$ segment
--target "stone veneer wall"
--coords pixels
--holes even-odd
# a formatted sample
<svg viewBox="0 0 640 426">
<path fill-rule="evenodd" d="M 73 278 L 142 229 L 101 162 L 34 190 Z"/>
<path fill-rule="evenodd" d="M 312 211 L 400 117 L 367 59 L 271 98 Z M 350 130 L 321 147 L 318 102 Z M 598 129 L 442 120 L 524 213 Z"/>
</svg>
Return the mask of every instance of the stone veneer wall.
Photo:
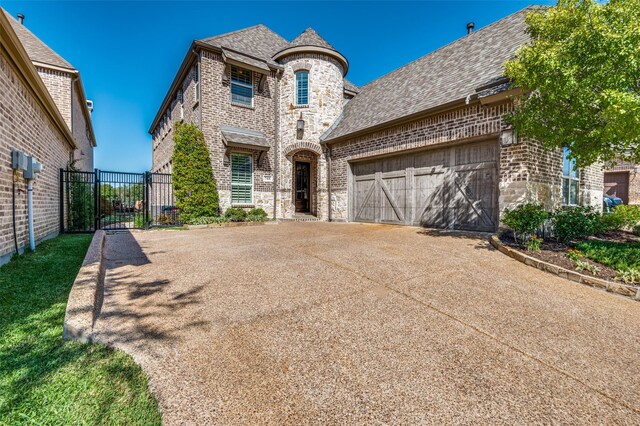
<svg viewBox="0 0 640 426">
<path fill-rule="evenodd" d="M 424 118 L 336 143 L 332 147 L 332 173 L 331 192 L 332 220 L 344 221 L 348 219 L 348 199 L 347 195 L 350 170 L 349 161 L 380 155 L 386 155 L 419 148 L 425 148 L 458 141 L 470 141 L 490 137 L 498 138 L 502 127 L 504 115 L 512 110 L 512 103 L 505 103 L 486 107 L 476 103 L 441 114 Z M 501 213 L 506 208 L 512 208 L 521 203 L 528 202 L 542 203 L 549 208 L 559 207 L 561 199 L 562 151 L 550 151 L 545 149 L 537 142 L 523 140 L 513 145 L 501 146 L 499 158 L 499 206 Z M 602 182 L 602 172 L 599 166 L 594 166 L 582 171 L 581 190 L 581 201 L 601 209 L 602 183 L 598 194 L 597 181 Z"/>
<path fill-rule="evenodd" d="M 12 183 L 14 176 L 11 166 L 11 148 L 22 150 L 26 153 L 34 156 L 45 165 L 43 172 L 39 174 L 34 184 L 33 202 L 34 206 L 34 229 L 36 241 L 56 234 L 59 230 L 59 170 L 67 164 L 72 154 L 72 149 L 26 84 L 21 75 L 3 54 L 0 59 L 0 135 L 0 264 L 7 261 L 14 249 L 12 218 Z M 19 174 L 16 192 L 17 241 L 21 250 L 28 246 L 27 207 L 26 183 Z"/>
<path fill-rule="evenodd" d="M 344 92 L 343 69 L 339 63 L 330 56 L 312 53 L 300 53 L 285 57 L 281 62 L 284 68 L 280 82 L 279 117 L 281 153 L 279 157 L 280 165 L 279 174 L 278 217 L 291 218 L 295 213 L 293 189 L 294 169 L 293 156 L 297 151 L 306 150 L 308 155 L 316 155 L 315 167 L 312 162 L 312 181 L 316 186 L 312 200 L 312 212 L 325 221 L 328 217 L 326 197 L 327 193 L 327 163 L 320 144 L 320 138 L 342 113 L 344 102 Z M 297 106 L 295 96 L 296 85 L 295 73 L 300 70 L 309 70 L 309 101 L 307 106 Z M 299 138 L 296 125 L 301 113 L 305 123 L 304 133 Z"/>
</svg>

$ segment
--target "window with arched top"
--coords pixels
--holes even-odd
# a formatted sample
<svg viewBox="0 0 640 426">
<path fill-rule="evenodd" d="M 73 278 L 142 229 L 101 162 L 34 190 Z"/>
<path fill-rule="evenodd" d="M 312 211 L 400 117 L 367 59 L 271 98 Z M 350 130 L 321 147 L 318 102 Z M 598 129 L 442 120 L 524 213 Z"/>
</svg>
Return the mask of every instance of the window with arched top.
<svg viewBox="0 0 640 426">
<path fill-rule="evenodd" d="M 309 97 L 308 71 L 304 70 L 296 72 L 296 105 L 303 106 L 308 105 Z"/>
</svg>

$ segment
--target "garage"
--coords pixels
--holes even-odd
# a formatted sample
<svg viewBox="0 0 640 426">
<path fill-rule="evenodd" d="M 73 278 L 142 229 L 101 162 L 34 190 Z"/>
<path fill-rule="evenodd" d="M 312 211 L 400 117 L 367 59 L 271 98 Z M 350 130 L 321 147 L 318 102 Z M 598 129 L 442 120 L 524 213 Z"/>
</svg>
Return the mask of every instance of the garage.
<svg viewBox="0 0 640 426">
<path fill-rule="evenodd" d="M 616 197 L 621 198 L 626 205 L 629 201 L 629 171 L 624 171 L 622 172 L 609 172 L 605 173 L 604 178 L 604 190 L 605 194 Z"/>
<path fill-rule="evenodd" d="M 491 232 L 496 230 L 498 221 L 498 158 L 499 146 L 496 140 L 487 141 L 421 151 L 351 163 L 350 204 L 350 221 L 412 225 L 427 227 Z"/>
</svg>

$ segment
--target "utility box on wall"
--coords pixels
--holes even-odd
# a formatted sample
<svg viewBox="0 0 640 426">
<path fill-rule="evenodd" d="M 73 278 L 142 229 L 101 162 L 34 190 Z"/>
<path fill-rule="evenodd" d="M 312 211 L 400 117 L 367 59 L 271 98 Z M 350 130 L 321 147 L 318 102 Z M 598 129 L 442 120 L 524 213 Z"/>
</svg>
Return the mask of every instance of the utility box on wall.
<svg viewBox="0 0 640 426">
<path fill-rule="evenodd" d="M 16 150 L 12 150 L 12 169 L 16 170 L 25 171 L 29 168 L 29 157 L 24 152 Z"/>
</svg>

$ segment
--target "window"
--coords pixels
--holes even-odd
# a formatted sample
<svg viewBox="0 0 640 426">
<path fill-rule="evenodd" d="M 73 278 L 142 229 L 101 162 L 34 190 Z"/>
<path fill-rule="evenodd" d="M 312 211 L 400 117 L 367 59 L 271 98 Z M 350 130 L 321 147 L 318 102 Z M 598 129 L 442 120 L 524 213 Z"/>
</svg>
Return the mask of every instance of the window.
<svg viewBox="0 0 640 426">
<path fill-rule="evenodd" d="M 296 105 L 304 106 L 308 105 L 308 71 L 298 71 L 296 74 Z"/>
<path fill-rule="evenodd" d="M 562 205 L 578 205 L 578 199 L 579 171 L 577 168 L 574 159 L 569 158 L 569 149 L 565 147 L 563 153 L 563 165 L 562 188 Z"/>
<path fill-rule="evenodd" d="M 177 93 L 177 101 L 179 102 L 180 110 L 180 119 L 184 119 L 184 112 L 183 101 L 184 103 L 183 91 L 181 88 Z"/>
<path fill-rule="evenodd" d="M 247 154 L 232 153 L 231 158 L 232 179 L 231 190 L 231 204 L 252 204 L 252 186 L 253 180 L 252 173 L 253 171 L 252 156 Z"/>
<path fill-rule="evenodd" d="M 252 106 L 253 96 L 253 77 L 251 71 L 234 66 L 231 66 L 231 100 L 233 104 L 248 106 Z"/>
<path fill-rule="evenodd" d="M 196 64 L 194 78 L 195 98 L 195 100 L 197 103 L 200 99 L 200 64 L 199 62 Z"/>
</svg>

